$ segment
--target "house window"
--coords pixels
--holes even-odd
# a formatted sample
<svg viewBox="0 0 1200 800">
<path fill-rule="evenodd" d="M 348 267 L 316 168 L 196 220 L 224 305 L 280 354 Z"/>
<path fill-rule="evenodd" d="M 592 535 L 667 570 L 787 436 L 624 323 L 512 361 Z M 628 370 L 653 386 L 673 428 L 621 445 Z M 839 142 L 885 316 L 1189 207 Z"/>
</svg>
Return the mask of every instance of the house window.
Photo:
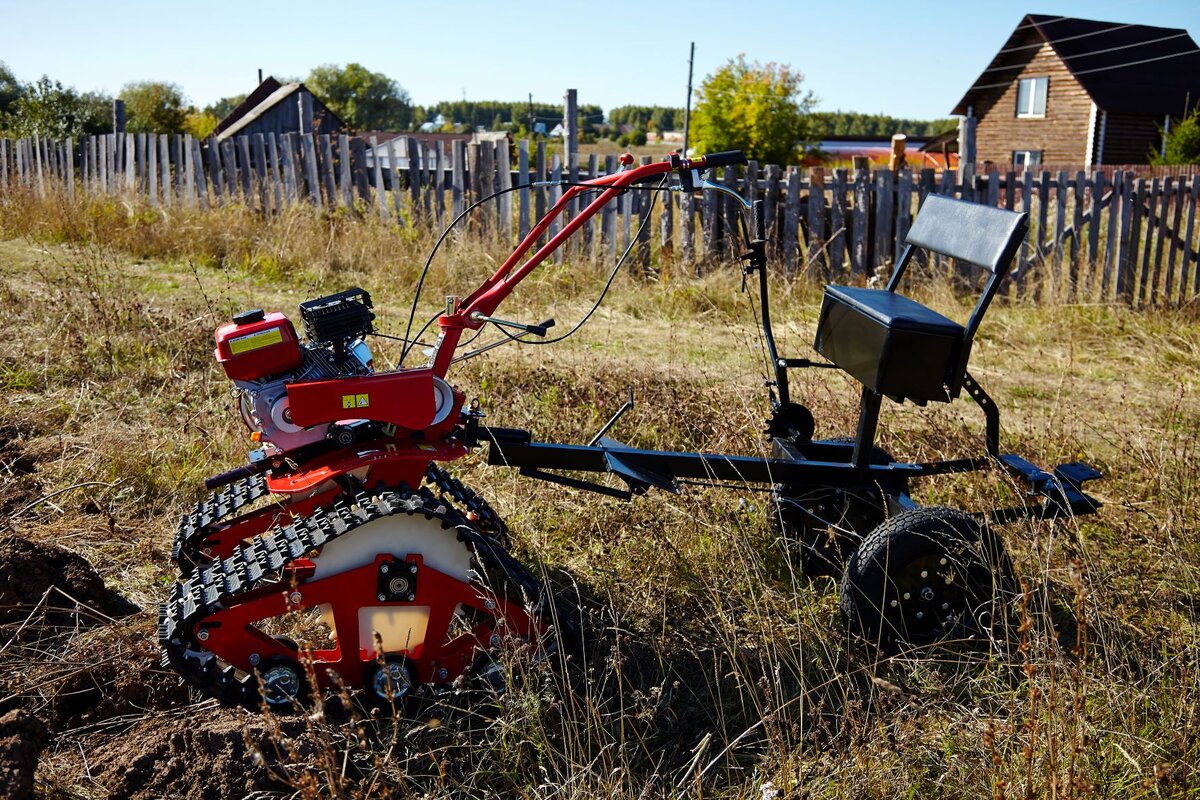
<svg viewBox="0 0 1200 800">
<path fill-rule="evenodd" d="M 1048 77 L 1019 79 L 1018 83 L 1016 116 L 1020 118 L 1045 116 L 1048 85 Z"/>
<path fill-rule="evenodd" d="M 1042 151 L 1034 150 L 1018 150 L 1013 152 L 1012 163 L 1016 166 L 1031 166 L 1040 164 L 1042 161 Z"/>
</svg>

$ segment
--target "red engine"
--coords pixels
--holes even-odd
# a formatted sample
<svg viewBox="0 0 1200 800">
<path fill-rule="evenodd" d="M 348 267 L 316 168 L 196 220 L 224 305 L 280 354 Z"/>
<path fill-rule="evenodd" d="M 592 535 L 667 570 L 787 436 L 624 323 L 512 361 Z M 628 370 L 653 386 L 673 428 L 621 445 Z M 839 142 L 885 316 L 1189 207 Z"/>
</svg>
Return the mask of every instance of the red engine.
<svg viewBox="0 0 1200 800">
<path fill-rule="evenodd" d="M 281 312 L 264 313 L 261 308 L 235 314 L 233 322 L 217 329 L 214 335 L 216 346 L 214 357 L 231 380 L 255 380 L 295 369 L 302 362 L 302 353 L 294 326 Z"/>
</svg>

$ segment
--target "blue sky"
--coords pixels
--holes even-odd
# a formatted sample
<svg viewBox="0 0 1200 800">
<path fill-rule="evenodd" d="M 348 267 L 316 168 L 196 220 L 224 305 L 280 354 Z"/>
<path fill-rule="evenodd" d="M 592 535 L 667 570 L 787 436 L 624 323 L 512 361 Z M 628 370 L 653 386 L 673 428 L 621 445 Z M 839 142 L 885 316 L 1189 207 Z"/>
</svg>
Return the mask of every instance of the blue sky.
<svg viewBox="0 0 1200 800">
<path fill-rule="evenodd" d="M 743 0 L 558 2 L 554 3 L 361 1 L 343 4 L 297 0 L 285 2 L 91 2 L 60 0 L 52 4 L 0 0 L 0 58 L 24 81 L 46 74 L 78 89 L 117 92 L 126 81 L 149 79 L 173 81 L 199 106 L 253 88 L 260 66 L 266 74 L 303 77 L 315 64 L 356 62 L 395 78 L 420 105 L 455 98 L 515 100 L 532 93 L 536 101 L 560 102 L 564 88 L 578 88 L 580 103 L 684 105 L 689 41 L 696 41 L 696 81 L 742 51 L 750 60 L 786 62 L 805 74 L 805 87 L 819 96 L 819 108 L 875 112 L 913 118 L 944 117 L 1027 12 L 1184 28 L 1200 41 L 1200 0 L 1005 0 L 944 2 L 859 0 L 820 3 Z"/>
</svg>

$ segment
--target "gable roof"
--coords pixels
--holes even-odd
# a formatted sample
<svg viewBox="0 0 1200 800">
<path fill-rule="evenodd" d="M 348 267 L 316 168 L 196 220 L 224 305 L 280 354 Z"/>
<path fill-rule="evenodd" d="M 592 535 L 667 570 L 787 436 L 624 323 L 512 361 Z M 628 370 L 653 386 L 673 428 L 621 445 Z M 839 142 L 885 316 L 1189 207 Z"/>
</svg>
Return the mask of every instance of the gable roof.
<svg viewBox="0 0 1200 800">
<path fill-rule="evenodd" d="M 268 76 L 250 94 L 223 119 L 216 126 L 213 131 L 213 135 L 218 135 L 242 118 L 246 114 L 274 92 L 280 88 L 281 84 L 272 76 Z"/>
<path fill-rule="evenodd" d="M 280 102 L 298 91 L 311 93 L 303 83 L 297 82 L 282 84 L 269 75 L 251 94 L 214 128 L 213 134 L 220 141 L 232 136 L 253 122 Z M 344 122 L 313 95 L 314 112 L 318 111 L 329 116 L 338 123 L 338 127 L 345 127 Z"/>
<path fill-rule="evenodd" d="M 1045 15 L 1031 14 L 1025 16 L 1001 49 L 951 112 L 964 115 L 979 93 L 1008 86 L 1029 60 L 1019 56 L 1026 52 L 1031 59 L 1042 42 L 1049 44 L 1100 109 L 1115 112 L 1161 115 L 1181 115 L 1200 104 L 1200 49 L 1186 30 Z"/>
</svg>

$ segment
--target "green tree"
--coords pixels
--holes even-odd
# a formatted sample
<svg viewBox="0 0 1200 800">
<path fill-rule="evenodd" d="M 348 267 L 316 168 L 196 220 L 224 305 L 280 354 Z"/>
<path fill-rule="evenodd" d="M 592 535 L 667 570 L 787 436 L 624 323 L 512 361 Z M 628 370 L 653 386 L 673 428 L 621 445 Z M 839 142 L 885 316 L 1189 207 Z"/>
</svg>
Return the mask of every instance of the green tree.
<svg viewBox="0 0 1200 800">
<path fill-rule="evenodd" d="M 744 54 L 728 62 L 711 75 L 706 77 L 697 91 L 697 98 L 691 120 L 691 138 L 698 153 L 740 149 L 750 158 L 769 163 L 786 164 L 793 160 L 801 144 L 807 137 L 806 116 L 816 101 L 813 94 L 801 92 L 802 75 L 787 65 L 747 63 Z"/>
<path fill-rule="evenodd" d="M 204 108 L 201 113 L 211 115 L 219 121 L 223 119 L 228 115 L 247 98 L 247 94 L 241 94 L 230 97 L 222 98 Z"/>
<path fill-rule="evenodd" d="M 1165 154 L 1154 153 L 1151 158 L 1152 163 L 1169 165 L 1200 164 L 1200 108 L 1171 127 L 1166 136 Z"/>
<path fill-rule="evenodd" d="M 203 140 L 208 138 L 213 132 L 220 120 L 216 115 L 207 110 L 194 110 L 188 111 L 183 127 L 183 132 L 189 134 L 194 138 Z"/>
<path fill-rule="evenodd" d="M 410 97 L 396 81 L 381 73 L 372 72 L 357 63 L 350 63 L 344 67 L 328 64 L 313 68 L 305 82 L 309 89 L 350 127 L 359 130 L 408 130 L 412 125 L 414 117 Z"/>
<path fill-rule="evenodd" d="M 98 92 L 86 92 L 78 95 L 77 118 L 77 130 L 80 135 L 95 135 L 108 133 L 112 131 L 113 121 L 113 98 L 106 94 Z"/>
<path fill-rule="evenodd" d="M 181 89 L 173 83 L 151 81 L 140 81 L 126 84 L 119 95 L 126 105 L 126 131 L 140 133 L 183 133 L 188 114 L 186 102 Z"/>
<path fill-rule="evenodd" d="M 22 94 L 23 87 L 5 63 L 0 60 L 0 119 Z"/>
<path fill-rule="evenodd" d="M 60 140 L 84 133 L 88 115 L 88 108 L 76 91 L 44 76 L 36 81 L 23 87 L 22 93 L 11 105 L 6 120 L 6 127 L 11 134 L 18 137 L 36 136 Z"/>
</svg>

